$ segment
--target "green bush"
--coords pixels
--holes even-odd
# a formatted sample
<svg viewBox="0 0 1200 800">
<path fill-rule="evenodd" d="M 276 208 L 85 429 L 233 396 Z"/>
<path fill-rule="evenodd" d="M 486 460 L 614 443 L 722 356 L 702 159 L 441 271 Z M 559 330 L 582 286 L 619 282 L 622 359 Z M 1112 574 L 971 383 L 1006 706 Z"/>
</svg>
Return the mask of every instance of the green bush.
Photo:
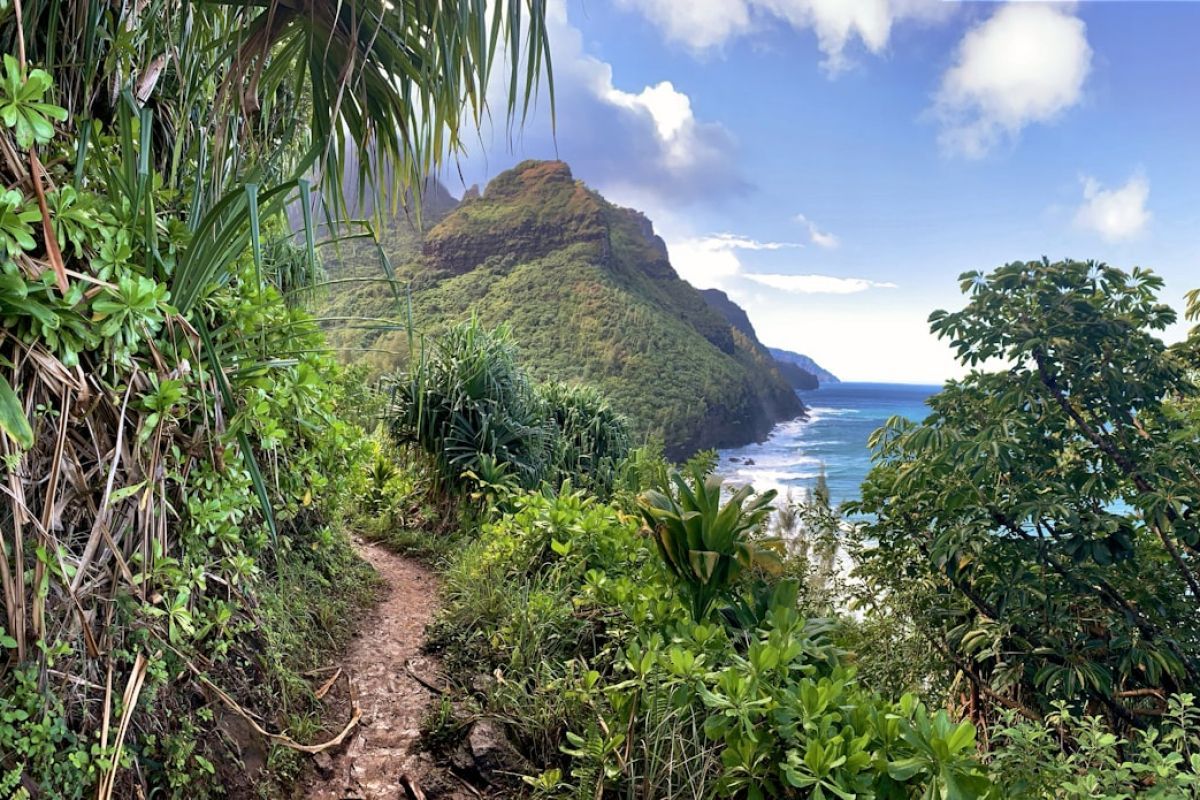
<svg viewBox="0 0 1200 800">
<path fill-rule="evenodd" d="M 572 385 L 559 382 L 550 382 L 538 386 L 538 395 L 553 426 L 551 462 L 555 471 L 552 482 L 557 485 L 566 480 L 606 497 L 613 491 L 619 467 L 630 453 L 630 434 L 625 418 L 616 412 L 600 392 L 589 386 Z"/>
<path fill-rule="evenodd" d="M 533 486 L 546 474 L 551 433 L 540 414 L 536 394 L 517 362 L 516 349 L 505 327 L 486 332 L 475 320 L 454 327 L 433 341 L 429 349 L 417 356 L 407 375 L 396 383 L 390 426 L 398 441 L 417 445 L 433 457 L 440 476 L 452 485 L 459 482 L 464 473 L 479 470 L 482 457 L 489 457 L 511 469 L 525 486 Z"/>
<path fill-rule="evenodd" d="M 472 684 L 472 676 L 497 675 L 477 711 L 505 720 L 517 745 L 541 773 L 527 776 L 530 791 L 546 796 L 731 797 L 982 797 L 988 784 L 976 759 L 973 727 L 930 712 L 911 698 L 892 703 L 864 688 L 832 642 L 830 622 L 803 619 L 794 604 L 795 592 L 781 591 L 747 631 L 730 618 L 696 621 L 674 575 L 665 568 L 637 518 L 580 491 L 520 494 L 513 498 L 514 510 L 483 525 L 479 536 L 450 561 L 445 578 L 446 607 L 435 627 L 434 643 L 443 649 L 449 672 Z M 737 587 L 747 594 L 756 582 L 746 579 Z"/>
<path fill-rule="evenodd" d="M 565 480 L 605 495 L 612 490 L 618 466 L 629 452 L 629 433 L 624 419 L 593 389 L 556 384 L 535 387 L 518 362 L 517 350 L 506 327 L 486 331 L 475 319 L 453 327 L 416 356 L 407 374 L 396 382 L 390 429 L 398 441 L 418 446 L 433 458 L 437 472 L 447 486 L 458 490 L 471 489 L 484 506 L 509 484 L 532 489 L 545 480 L 557 489 Z"/>
<path fill-rule="evenodd" d="M 1076 800 L 1080 798 L 1100 798 L 1110 800 L 1139 796 L 1149 798 L 1194 798 L 1200 795 L 1200 712 L 1192 695 L 1170 697 L 1165 715 L 1155 725 L 1126 737 L 1115 734 L 1100 716 L 1075 716 L 1063 702 L 1043 721 L 1031 721 L 1020 717 L 1014 710 L 1004 712 L 989 753 L 989 768 L 994 776 L 999 796 L 1037 800 Z"/>
</svg>

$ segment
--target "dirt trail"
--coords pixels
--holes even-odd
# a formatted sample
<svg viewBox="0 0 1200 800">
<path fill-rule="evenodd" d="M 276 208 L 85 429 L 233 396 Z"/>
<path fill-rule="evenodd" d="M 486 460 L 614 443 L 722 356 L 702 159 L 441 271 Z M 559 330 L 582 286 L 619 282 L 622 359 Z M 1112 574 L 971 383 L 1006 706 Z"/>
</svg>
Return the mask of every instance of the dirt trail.
<svg viewBox="0 0 1200 800">
<path fill-rule="evenodd" d="M 408 797 L 400 781 L 407 774 L 429 797 L 450 800 L 474 797 L 452 776 L 437 767 L 429 756 L 419 751 L 420 725 L 435 699 L 432 692 L 413 677 L 414 673 L 435 686 L 441 683 L 436 660 L 420 653 L 426 628 L 437 608 L 437 579 L 426 566 L 369 543 L 355 543 L 360 555 L 373 565 L 386 584 L 384 598 L 365 620 L 346 620 L 360 631 L 337 666 L 349 675 L 362 712 L 362 721 L 346 746 L 315 762 L 315 768 L 304 782 L 306 800 L 379 800 Z"/>
</svg>

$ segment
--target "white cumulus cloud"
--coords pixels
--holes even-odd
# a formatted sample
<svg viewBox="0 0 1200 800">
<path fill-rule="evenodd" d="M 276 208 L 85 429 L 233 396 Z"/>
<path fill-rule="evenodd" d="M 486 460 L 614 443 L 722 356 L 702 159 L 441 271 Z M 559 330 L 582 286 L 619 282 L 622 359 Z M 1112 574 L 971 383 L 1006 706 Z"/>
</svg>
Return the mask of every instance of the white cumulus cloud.
<svg viewBox="0 0 1200 800">
<path fill-rule="evenodd" d="M 829 249 L 834 249 L 838 247 L 840 242 L 837 236 L 829 232 L 822 231 L 814 222 L 810 220 L 803 214 L 797 214 L 796 220 L 807 229 L 811 242 L 822 248 Z"/>
<path fill-rule="evenodd" d="M 648 204 L 672 207 L 693 202 L 698 198 L 723 197 L 744 192 L 749 187 L 739 170 L 735 140 L 722 124 L 697 118 L 689 95 L 668 79 L 646 85 L 622 83 L 610 63 L 592 55 L 572 18 L 577 5 L 561 0 L 548 0 L 545 11 L 552 57 L 556 107 L 556 131 L 551 130 L 548 116 L 539 114 L 535 122 L 523 126 L 507 144 L 524 157 L 561 158 L 571 164 L 574 174 L 605 192 L 616 191 L 623 196 L 647 198 Z M 489 89 L 489 104 L 494 110 L 506 107 L 509 88 L 503 69 L 495 69 Z M 481 135 L 494 138 L 499 131 L 487 122 Z"/>
<path fill-rule="evenodd" d="M 979 159 L 1003 141 L 1012 141 L 1026 125 L 1049 122 L 1080 101 L 1092 61 L 1092 50 L 1087 40 L 1085 23 L 1065 8 L 1052 5 L 1014 2 L 1004 5 L 988 19 L 966 33 L 960 42 L 955 63 L 944 75 L 932 111 L 941 124 L 940 142 L 946 153 Z"/>
<path fill-rule="evenodd" d="M 802 294 L 853 294 L 877 288 L 898 288 L 896 284 L 891 282 L 881 282 L 860 278 L 845 278 L 816 274 L 795 275 L 764 273 L 745 273 L 744 278 L 778 290 Z"/>
<path fill-rule="evenodd" d="M 1110 189 L 1104 188 L 1095 178 L 1087 177 L 1083 178 L 1083 202 L 1075 215 L 1075 223 L 1078 227 L 1098 233 L 1105 241 L 1117 241 L 1131 238 L 1142 232 L 1151 218 L 1147 205 L 1150 189 L 1149 182 L 1143 175 L 1135 174 L 1124 185 Z"/>
<path fill-rule="evenodd" d="M 668 39 L 680 42 L 695 50 L 703 50 L 721 45 L 729 39 L 750 29 L 750 4 L 742 0 L 690 0 L 683 2 L 676 0 L 619 0 L 620 5 L 637 10 L 663 30 Z"/>
<path fill-rule="evenodd" d="M 853 64 L 847 50 L 856 40 L 872 53 L 878 54 L 886 48 L 894 25 L 905 18 L 928 18 L 945 14 L 949 5 L 932 0 L 618 0 L 622 6 L 635 9 L 661 29 L 669 40 L 678 42 L 695 51 L 701 52 L 720 47 L 732 38 L 743 35 L 770 23 L 783 23 L 797 30 L 812 30 L 824 57 L 822 65 L 832 75 Z"/>
<path fill-rule="evenodd" d="M 705 130 L 698 124 L 692 111 L 690 97 L 676 89 L 670 81 L 663 81 L 636 94 L 621 90 L 609 84 L 598 94 L 600 98 L 617 107 L 648 115 L 661 146 L 661 162 L 667 169 L 682 171 L 711 156 L 719 156 L 712 143 L 706 139 Z"/>
</svg>

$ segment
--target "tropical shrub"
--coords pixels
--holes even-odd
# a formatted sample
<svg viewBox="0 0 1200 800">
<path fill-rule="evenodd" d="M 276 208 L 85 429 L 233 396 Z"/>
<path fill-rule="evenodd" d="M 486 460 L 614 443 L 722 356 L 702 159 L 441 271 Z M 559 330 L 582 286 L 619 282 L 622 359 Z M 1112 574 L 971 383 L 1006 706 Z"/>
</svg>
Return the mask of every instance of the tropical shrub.
<svg viewBox="0 0 1200 800">
<path fill-rule="evenodd" d="M 831 638 L 831 623 L 803 618 L 795 605 L 795 585 L 776 592 L 763 613 L 743 630 L 728 616 L 696 621 L 690 599 L 642 530 L 639 519 L 580 491 L 519 493 L 513 511 L 483 524 L 479 536 L 451 558 L 445 577 L 446 606 L 436 626 L 434 642 L 481 714 L 504 720 L 515 742 L 540 773 L 525 776 L 528 788 L 538 796 L 739 797 L 982 797 L 989 785 L 976 758 L 973 726 L 927 710 L 912 698 L 890 703 L 862 686 Z M 493 676 L 482 696 L 479 687 L 482 676 Z"/>
<path fill-rule="evenodd" d="M 556 488 L 566 480 L 605 495 L 611 490 L 618 466 L 629 451 L 629 435 L 624 421 L 595 390 L 558 384 L 534 386 L 520 364 L 516 347 L 506 326 L 489 331 L 473 318 L 432 339 L 414 358 L 408 373 L 395 381 L 390 428 L 397 441 L 419 447 L 432 458 L 436 471 L 450 489 L 469 489 L 477 500 L 495 496 L 494 488 L 511 482 L 528 489 L 546 481 Z"/>
<path fill-rule="evenodd" d="M 1165 713 L 1154 725 L 1125 737 L 1114 733 L 1101 716 L 1075 716 L 1063 702 L 1043 721 L 1031 721 L 1008 709 L 1002 713 L 988 757 L 998 796 L 1044 800 L 1073 800 L 1077 798 L 1103 798 L 1111 800 L 1136 796 L 1150 798 L 1194 798 L 1200 795 L 1200 713 L 1191 694 L 1168 698 Z"/>
<path fill-rule="evenodd" d="M 542 5 L 528 3 L 529 36 L 517 14 L 474 6 L 355 0 L 300 12 L 282 5 L 158 2 L 126 6 L 55 0 L 27 0 L 0 13 L 0 148 L 5 152 L 0 176 L 0 468 L 6 489 L 0 504 L 0 785 L 49 797 L 193 797 L 270 786 L 270 776 L 246 776 L 214 734 L 216 709 L 231 695 L 265 719 L 313 732 L 313 689 L 298 674 L 336 643 L 348 606 L 364 602 L 369 583 L 340 526 L 348 509 L 363 492 L 364 432 L 336 416 L 346 397 L 312 318 L 289 304 L 318 273 L 306 175 L 319 171 L 330 208 L 340 207 L 340 177 L 348 153 L 357 156 L 363 190 L 406 189 L 457 147 L 460 119 L 481 119 L 493 52 L 508 33 L 527 40 L 523 54 L 538 76 L 545 47 Z M 297 248 L 283 212 L 290 203 L 302 211 L 306 246 Z"/>
<path fill-rule="evenodd" d="M 750 535 L 758 532 L 772 512 L 771 504 L 777 493 L 772 490 L 755 496 L 751 486 L 740 487 L 722 504 L 723 479 L 718 475 L 706 472 L 702 464 L 693 463 L 687 476 L 676 472 L 671 476 L 675 491 L 668 493 L 654 489 L 647 490 L 639 499 L 642 515 L 666 567 L 675 578 L 695 620 L 703 621 L 718 598 L 730 596 L 742 571 L 757 566 L 779 569 L 781 541 L 757 539 Z"/>
<path fill-rule="evenodd" d="M 398 441 L 419 446 L 433 458 L 438 474 L 453 485 L 466 473 L 481 471 L 481 459 L 488 458 L 514 473 L 524 486 L 534 486 L 545 475 L 549 458 L 550 433 L 540 412 L 537 396 L 519 363 L 516 349 L 506 328 L 487 331 L 475 319 L 451 328 L 446 334 L 432 340 L 431 347 L 417 355 L 408 373 L 396 382 L 390 428 Z"/>
<path fill-rule="evenodd" d="M 589 386 L 550 382 L 538 386 L 537 394 L 553 426 L 551 461 L 557 474 L 551 481 L 556 485 L 567 479 L 606 498 L 614 489 L 618 469 L 630 452 L 630 433 L 625 418 L 617 412 L 600 392 Z"/>
</svg>

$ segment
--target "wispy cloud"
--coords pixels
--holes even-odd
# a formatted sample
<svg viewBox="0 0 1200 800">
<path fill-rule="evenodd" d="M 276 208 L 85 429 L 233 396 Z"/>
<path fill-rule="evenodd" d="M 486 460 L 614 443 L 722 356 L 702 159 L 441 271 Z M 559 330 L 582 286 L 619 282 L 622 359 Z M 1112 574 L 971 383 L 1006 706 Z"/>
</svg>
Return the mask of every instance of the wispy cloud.
<svg viewBox="0 0 1200 800">
<path fill-rule="evenodd" d="M 821 66 L 831 77 L 855 65 L 852 51 L 857 43 L 872 54 L 879 55 L 886 50 L 894 25 L 906 19 L 935 19 L 947 16 L 949 4 L 924 0 L 618 0 L 622 6 L 634 8 L 660 28 L 669 40 L 681 43 L 698 53 L 721 48 L 730 40 L 773 25 L 784 24 L 798 31 L 812 31 L 824 57 Z"/>
<path fill-rule="evenodd" d="M 874 289 L 889 289 L 898 288 L 896 283 L 889 282 L 880 282 L 862 278 L 845 278 L 816 274 L 794 275 L 770 273 L 744 273 L 744 278 L 778 290 L 801 294 L 852 294 Z"/>
<path fill-rule="evenodd" d="M 671 240 L 668 244 L 672 264 L 685 279 L 702 289 L 721 285 L 725 280 L 741 273 L 743 268 L 737 251 L 774 251 L 803 246 L 797 243 L 768 241 L 762 241 L 734 233 L 718 233 L 704 236 Z"/>
<path fill-rule="evenodd" d="M 802 244 L 787 242 L 761 241 L 737 234 L 729 233 L 720 233 L 704 237 L 700 241 L 707 247 L 715 249 L 766 250 L 770 251 L 791 248 L 802 247 Z"/>
<path fill-rule="evenodd" d="M 799 223 L 806 227 L 811 241 L 813 244 L 826 249 L 834 249 L 838 247 L 840 242 L 837 236 L 829 232 L 822 231 L 813 221 L 809 219 L 803 214 L 797 214 L 796 219 Z"/>
</svg>

